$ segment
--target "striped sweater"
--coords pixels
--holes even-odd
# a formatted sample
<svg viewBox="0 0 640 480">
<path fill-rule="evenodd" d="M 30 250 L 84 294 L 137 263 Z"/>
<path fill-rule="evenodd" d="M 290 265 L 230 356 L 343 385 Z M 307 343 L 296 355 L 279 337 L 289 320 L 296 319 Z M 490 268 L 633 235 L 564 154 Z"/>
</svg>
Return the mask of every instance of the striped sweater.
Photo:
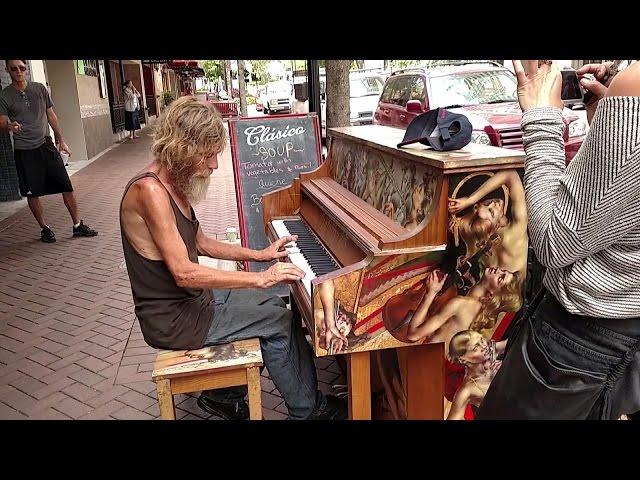
<svg viewBox="0 0 640 480">
<path fill-rule="evenodd" d="M 640 317 L 640 97 L 606 97 L 600 101 L 585 142 L 570 164 L 565 169 L 562 111 L 552 107 L 533 108 L 523 114 L 522 125 L 526 155 L 524 181 L 529 219 L 529 236 L 538 260 L 548 269 L 543 283 L 569 312 L 580 315 L 610 318 Z"/>
</svg>

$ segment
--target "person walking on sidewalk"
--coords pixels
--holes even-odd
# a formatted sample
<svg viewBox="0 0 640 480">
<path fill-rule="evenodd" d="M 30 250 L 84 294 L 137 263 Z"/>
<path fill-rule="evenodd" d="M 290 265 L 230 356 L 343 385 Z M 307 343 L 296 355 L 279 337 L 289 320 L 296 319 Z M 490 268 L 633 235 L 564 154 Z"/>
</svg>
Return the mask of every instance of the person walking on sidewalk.
<svg viewBox="0 0 640 480">
<path fill-rule="evenodd" d="M 41 240 L 46 243 L 56 242 L 55 234 L 45 221 L 40 196 L 62 193 L 64 203 L 73 221 L 73 236 L 93 237 L 98 233 L 85 224 L 80 218 L 77 204 L 72 185 L 61 156 L 60 150 L 71 156 L 71 150 L 64 141 L 57 117 L 53 109 L 53 103 L 46 87 L 40 83 L 27 81 L 26 73 L 27 67 L 25 60 L 6 60 L 6 68 L 13 82 L 0 92 L 0 130 L 7 130 L 13 133 L 14 141 L 14 156 L 21 195 L 27 198 L 30 209 L 41 228 Z M 49 134 L 49 124 L 55 133 L 55 146 Z"/>
<path fill-rule="evenodd" d="M 125 108 L 125 129 L 130 132 L 130 139 L 133 140 L 140 137 L 134 133 L 141 128 L 139 116 L 140 110 L 140 104 L 139 97 L 141 96 L 133 84 L 132 80 L 127 80 L 124 86 Z"/>
<path fill-rule="evenodd" d="M 271 261 L 288 257 L 283 245 L 296 240 L 295 236 L 285 236 L 261 251 L 223 243 L 207 236 L 199 225 L 192 205 L 205 199 L 212 174 L 217 167 L 217 157 L 224 149 L 227 134 L 221 117 L 213 105 L 185 95 L 169 105 L 155 124 L 155 139 L 151 150 L 155 160 L 134 177 L 125 188 L 120 208 L 120 220 L 123 249 L 138 320 L 146 343 L 155 348 L 196 350 L 208 346 L 259 337 L 265 364 L 274 383 L 284 399 L 291 419 L 344 419 L 347 415 L 346 403 L 319 390 L 313 354 L 301 328 L 301 322 L 278 296 L 269 295 L 263 290 L 281 282 L 292 282 L 304 278 L 304 272 L 290 262 L 277 262 L 264 272 L 223 271 L 199 265 L 198 255 L 237 261 Z M 245 400 L 246 386 L 202 392 L 197 404 L 206 411 L 228 419 L 248 419 L 248 407 Z"/>
</svg>

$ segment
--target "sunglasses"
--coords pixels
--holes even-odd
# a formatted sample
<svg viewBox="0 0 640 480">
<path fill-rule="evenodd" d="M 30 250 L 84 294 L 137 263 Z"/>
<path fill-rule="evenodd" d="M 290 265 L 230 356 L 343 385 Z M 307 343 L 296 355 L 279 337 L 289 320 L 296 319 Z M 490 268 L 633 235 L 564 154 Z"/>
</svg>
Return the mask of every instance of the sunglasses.
<svg viewBox="0 0 640 480">
<path fill-rule="evenodd" d="M 12 72 L 23 71 L 23 72 L 27 70 L 26 66 L 12 66 L 10 67 L 9 67 Z"/>
</svg>

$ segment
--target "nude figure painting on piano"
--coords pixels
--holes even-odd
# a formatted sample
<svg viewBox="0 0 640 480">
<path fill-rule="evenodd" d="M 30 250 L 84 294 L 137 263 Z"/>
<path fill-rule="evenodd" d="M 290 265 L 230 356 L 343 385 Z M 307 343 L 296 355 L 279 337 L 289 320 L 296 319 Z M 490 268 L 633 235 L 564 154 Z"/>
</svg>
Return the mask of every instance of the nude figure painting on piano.
<svg viewBox="0 0 640 480">
<path fill-rule="evenodd" d="M 393 300 L 406 315 L 400 322 L 407 325 L 406 341 L 445 342 L 445 355 L 449 356 L 452 341 L 460 332 L 467 331 L 477 332 L 489 340 L 505 312 L 516 312 L 521 309 L 527 258 L 527 214 L 523 187 L 516 170 L 505 170 L 494 174 L 487 172 L 469 175 L 458 183 L 448 205 L 451 216 L 450 231 L 454 238 L 453 245 L 464 249 L 464 254 L 459 257 L 455 274 L 460 275 L 460 267 L 471 258 L 475 259 L 458 283 L 457 292 L 439 305 L 437 301 L 445 285 L 447 275 L 436 270 L 431 273 L 417 291 L 410 292 L 400 301 L 397 297 Z M 460 405 L 456 405 L 455 412 L 452 418 L 460 418 Z M 473 405 L 479 405 L 479 393 L 475 392 Z M 466 385 L 463 380 L 453 375 L 448 378 Z M 415 304 L 412 309 L 408 304 L 412 298 Z M 459 238 L 463 238 L 464 246 L 459 244 Z M 457 388 L 449 388 L 455 395 Z M 450 286 L 457 282 L 449 282 Z"/>
<path fill-rule="evenodd" d="M 345 188 L 359 197 L 408 230 L 415 230 L 428 215 L 433 207 L 436 187 L 436 178 L 427 170 L 409 162 L 399 162 L 391 157 L 377 152 L 354 148 L 346 148 L 340 144 L 336 144 L 336 164 L 334 174 L 336 181 Z M 394 163 L 400 163 L 401 167 L 397 168 Z"/>
</svg>

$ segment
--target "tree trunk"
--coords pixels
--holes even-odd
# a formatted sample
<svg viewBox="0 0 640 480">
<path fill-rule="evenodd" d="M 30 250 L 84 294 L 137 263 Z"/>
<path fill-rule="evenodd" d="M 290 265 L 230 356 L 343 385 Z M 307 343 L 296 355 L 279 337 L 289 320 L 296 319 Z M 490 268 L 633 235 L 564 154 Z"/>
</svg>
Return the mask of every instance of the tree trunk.
<svg viewBox="0 0 640 480">
<path fill-rule="evenodd" d="M 326 60 L 326 128 L 350 126 L 350 95 L 349 72 L 351 60 Z"/>
<path fill-rule="evenodd" d="M 240 97 L 240 110 L 241 116 L 247 117 L 247 101 L 246 96 L 245 73 L 245 67 L 244 60 L 237 60 L 238 70 L 239 95 Z"/>
<path fill-rule="evenodd" d="M 356 64 L 358 69 L 364 69 L 364 60 L 356 60 Z"/>
<path fill-rule="evenodd" d="M 388 70 L 389 66 L 389 62 L 391 61 L 387 60 L 384 60 L 383 69 L 384 71 Z"/>
<path fill-rule="evenodd" d="M 226 91 L 231 99 L 233 97 L 232 92 L 233 88 L 232 84 L 231 69 L 231 64 L 230 60 L 224 60 L 225 82 Z"/>
</svg>

